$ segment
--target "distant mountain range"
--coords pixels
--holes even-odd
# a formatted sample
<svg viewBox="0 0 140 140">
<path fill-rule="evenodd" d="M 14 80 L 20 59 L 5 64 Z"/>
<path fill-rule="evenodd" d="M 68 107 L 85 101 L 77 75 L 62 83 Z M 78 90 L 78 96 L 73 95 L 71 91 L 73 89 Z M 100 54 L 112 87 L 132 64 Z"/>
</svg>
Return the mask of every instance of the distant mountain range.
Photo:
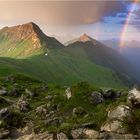
<svg viewBox="0 0 140 140">
<path fill-rule="evenodd" d="M 133 84 L 138 82 L 137 81 L 133 71 L 132 67 L 127 60 L 123 57 L 115 50 L 104 45 L 100 42 L 92 38 L 85 34 L 74 40 L 68 42 L 66 46 L 65 46 L 55 39 L 44 34 L 41 30 L 36 24 L 31 22 L 29 23 L 12 27 L 6 27 L 0 30 L 0 76 L 6 75 L 14 73 L 23 73 L 46 81 L 50 83 L 65 85 L 73 84 L 77 82 L 83 81 L 87 81 L 95 85 L 105 87 L 109 87 L 122 88 Z"/>
<path fill-rule="evenodd" d="M 133 40 L 131 41 L 124 41 L 123 45 L 124 44 L 122 48 L 121 46 L 121 51 L 132 48 L 140 48 L 140 41 Z M 120 40 L 116 39 L 112 39 L 110 40 L 105 40 L 101 41 L 101 42 L 109 47 L 116 49 L 116 50 L 120 49 L 119 45 L 120 47 Z"/>
<path fill-rule="evenodd" d="M 119 49 L 120 44 L 120 40 L 116 39 L 111 39 L 107 40 L 101 40 L 102 43 L 109 47 L 114 49 L 118 51 Z"/>
<path fill-rule="evenodd" d="M 138 80 L 140 81 L 139 70 L 140 72 L 140 63 L 139 65 L 140 57 L 140 41 L 133 40 L 131 41 L 125 41 L 123 47 L 119 47 L 119 40 L 105 40 L 107 41 L 103 41 L 101 42 L 107 45 L 112 48 L 113 48 L 121 53 L 121 55 L 127 59 L 132 65 L 133 67 L 136 71 L 134 72 L 136 75 Z"/>
</svg>

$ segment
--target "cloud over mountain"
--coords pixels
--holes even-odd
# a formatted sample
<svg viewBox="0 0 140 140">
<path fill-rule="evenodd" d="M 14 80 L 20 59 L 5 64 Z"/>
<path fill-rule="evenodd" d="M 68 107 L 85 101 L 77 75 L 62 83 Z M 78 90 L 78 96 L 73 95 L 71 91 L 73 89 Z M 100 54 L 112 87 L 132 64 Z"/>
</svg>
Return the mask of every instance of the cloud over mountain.
<svg viewBox="0 0 140 140">
<path fill-rule="evenodd" d="M 16 19 L 23 21 L 25 21 L 30 20 L 39 22 L 45 24 L 81 24 L 94 23 L 99 21 L 105 16 L 112 16 L 119 12 L 123 12 L 127 11 L 123 3 L 118 1 L 91 1 L 87 2 L 81 1 L 45 1 L 41 2 L 37 1 L 22 1 L 16 2 L 14 1 L 10 2 L 6 2 L 2 1 L 0 5 L 0 19 L 4 21 L 6 20 L 8 21 L 12 21 Z"/>
</svg>

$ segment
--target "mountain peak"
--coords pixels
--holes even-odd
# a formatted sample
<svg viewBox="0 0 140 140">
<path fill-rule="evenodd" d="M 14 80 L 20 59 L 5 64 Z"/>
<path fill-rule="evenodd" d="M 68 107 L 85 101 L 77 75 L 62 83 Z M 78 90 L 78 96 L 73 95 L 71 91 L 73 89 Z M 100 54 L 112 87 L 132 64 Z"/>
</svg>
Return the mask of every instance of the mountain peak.
<svg viewBox="0 0 140 140">
<path fill-rule="evenodd" d="M 28 22 L 30 23 L 21 24 L 23 25 L 14 26 L 13 29 L 14 27 L 20 32 L 24 32 L 25 34 L 28 33 L 26 34 L 31 33 L 40 33 L 38 34 L 42 33 L 41 28 L 40 30 L 39 26 L 32 22 Z"/>
<path fill-rule="evenodd" d="M 87 37 L 89 36 L 85 33 L 81 36 Z"/>
<path fill-rule="evenodd" d="M 23 38 L 33 35 L 41 34 L 43 33 L 39 27 L 39 26 L 32 22 L 30 22 L 28 23 L 19 25 L 10 27 L 4 27 L 4 28 L 0 30 L 1 32 L 4 31 L 6 36 L 8 35 L 9 36 L 13 37 L 15 39 Z"/>
<path fill-rule="evenodd" d="M 28 24 L 26 25 L 32 25 L 32 26 L 36 25 L 37 26 L 34 22 L 29 22 L 24 25 Z"/>
<path fill-rule="evenodd" d="M 25 24 L 10 27 L 6 27 L 0 30 L 0 40 L 1 40 L 0 44 L 3 44 L 3 42 L 8 42 L 4 44 L 6 45 L 5 46 L 3 45 L 1 50 L 4 50 L 8 53 L 5 55 L 6 54 L 3 55 L 3 53 L 3 51 L 0 51 L 0 56 L 2 53 L 2 55 L 7 57 L 7 56 L 11 56 L 10 54 L 15 54 L 12 56 L 16 57 L 20 58 L 27 57 L 39 54 L 43 54 L 47 52 L 48 50 L 48 49 L 57 47 L 59 48 L 64 46 L 58 41 L 54 38 L 48 36 L 44 34 L 42 30 L 39 27 L 39 26 L 32 22 L 30 22 Z"/>
<path fill-rule="evenodd" d="M 96 46 L 98 46 L 96 45 L 100 43 L 99 42 L 91 37 L 85 33 L 78 38 L 72 40 L 65 43 L 67 46 L 74 43 L 80 42 L 84 43 L 88 42 L 93 45 Z"/>
<path fill-rule="evenodd" d="M 25 28 L 36 31 L 37 29 L 39 31 L 40 30 L 39 26 L 32 22 L 28 22 L 30 23 L 23 24 L 18 26 L 21 27 Z"/>
<path fill-rule="evenodd" d="M 78 41 L 84 42 L 89 41 L 91 41 L 91 37 L 89 37 L 85 32 L 83 35 L 79 37 Z"/>
</svg>

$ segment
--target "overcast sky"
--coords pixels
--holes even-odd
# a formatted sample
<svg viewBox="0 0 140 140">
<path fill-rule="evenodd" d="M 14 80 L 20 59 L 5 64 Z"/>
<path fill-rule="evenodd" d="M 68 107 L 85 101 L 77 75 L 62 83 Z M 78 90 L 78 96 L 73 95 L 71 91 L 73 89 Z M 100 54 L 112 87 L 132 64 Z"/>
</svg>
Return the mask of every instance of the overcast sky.
<svg viewBox="0 0 140 140">
<path fill-rule="evenodd" d="M 93 1 L 88 2 L 80 1 L 62 1 L 64 2 L 56 1 L 17 1 L 6 2 L 4 1 L 0 1 L 0 27 L 9 26 L 26 23 L 27 22 L 34 22 L 40 26 L 41 28 L 47 35 L 54 36 L 62 42 L 75 38 L 84 33 L 88 34 L 92 37 L 96 39 L 102 40 L 109 39 L 119 39 L 120 37 L 129 12 L 131 11 L 132 5 L 135 3 L 132 1 Z M 138 2 L 132 12 L 132 16 L 127 29 L 127 33 L 125 39 L 128 40 L 140 40 L 140 6 Z"/>
</svg>

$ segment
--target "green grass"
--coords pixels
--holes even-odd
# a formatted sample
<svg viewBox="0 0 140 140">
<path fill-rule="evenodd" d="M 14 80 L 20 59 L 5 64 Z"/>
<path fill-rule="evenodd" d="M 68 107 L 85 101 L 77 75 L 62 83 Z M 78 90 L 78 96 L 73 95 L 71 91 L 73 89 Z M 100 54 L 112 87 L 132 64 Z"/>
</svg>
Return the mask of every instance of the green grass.
<svg viewBox="0 0 140 140">
<path fill-rule="evenodd" d="M 5 98 L 0 96 L 0 109 L 1 109 L 10 105 L 11 103 L 6 100 Z"/>
<path fill-rule="evenodd" d="M 62 85 L 69 85 L 82 81 L 86 81 L 95 85 L 103 87 L 125 88 L 127 86 L 126 82 L 123 82 L 119 76 L 113 71 L 109 69 L 95 64 L 85 57 L 81 58 L 82 56 L 79 58 L 76 56 L 69 54 L 69 56 L 67 52 L 63 51 L 59 50 L 61 51 L 53 51 L 48 53 L 48 56 L 42 55 L 38 55 L 31 57 L 27 59 L 16 59 L 4 58 L 0 58 L 0 75 L 6 75 L 19 72 L 27 74 L 48 82 L 49 83 L 57 84 Z"/>
<path fill-rule="evenodd" d="M 35 55 L 40 54 L 42 53 L 42 49 L 41 49 L 34 48 L 34 49 L 30 46 L 33 46 L 33 44 L 31 40 L 28 40 L 28 38 L 17 40 L 14 39 L 8 36 L 7 37 L 0 34 L 0 56 L 4 57 L 19 58 L 23 58 Z"/>
</svg>

